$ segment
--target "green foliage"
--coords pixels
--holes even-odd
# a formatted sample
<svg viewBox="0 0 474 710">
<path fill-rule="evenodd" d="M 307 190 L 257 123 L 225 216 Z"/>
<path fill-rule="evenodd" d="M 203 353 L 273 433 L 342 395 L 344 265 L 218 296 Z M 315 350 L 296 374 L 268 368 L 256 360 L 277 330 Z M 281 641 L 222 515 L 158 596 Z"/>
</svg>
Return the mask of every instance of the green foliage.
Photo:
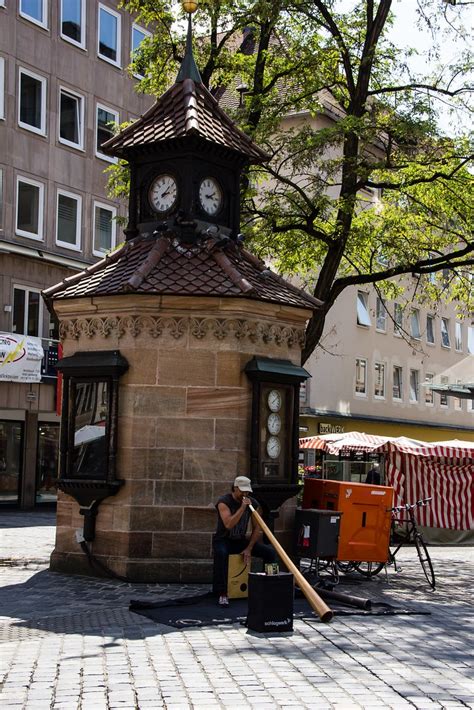
<svg viewBox="0 0 474 710">
<path fill-rule="evenodd" d="M 465 313 L 473 309 L 473 267 L 471 143 L 457 126 L 451 138 L 441 136 L 437 121 L 439 106 L 465 109 L 470 94 L 464 84 L 472 70 L 472 57 L 466 51 L 450 66 L 438 66 L 439 43 L 466 36 L 463 8 L 447 6 L 442 0 L 418 0 L 419 19 L 433 30 L 431 61 L 425 76 L 414 72 L 408 60 L 417 52 L 395 46 L 388 35 L 392 22 L 392 0 L 363 0 L 353 4 L 330 0 L 202 0 L 194 17 L 194 54 L 206 87 L 221 97 L 222 104 L 245 131 L 273 156 L 268 166 L 251 168 L 244 198 L 243 228 L 254 250 L 271 257 L 282 272 L 299 276 L 310 291 L 327 304 L 315 314 L 309 325 L 306 358 L 320 338 L 327 312 L 342 290 L 351 285 L 373 282 L 385 297 L 399 297 L 403 286 L 393 278 L 406 274 L 418 274 L 423 286 L 417 289 L 416 298 L 455 298 Z M 153 29 L 153 38 L 144 42 L 130 70 L 145 73 L 139 90 L 159 96 L 174 82 L 184 50 L 185 21 L 179 4 L 153 0 L 123 0 L 122 6 L 136 15 L 138 22 Z M 114 195 L 125 196 L 129 178 L 123 164 L 109 169 L 110 188 Z M 235 88 L 240 83 L 249 87 L 240 108 Z M 429 278 L 433 270 L 450 269 L 451 277 Z"/>
</svg>

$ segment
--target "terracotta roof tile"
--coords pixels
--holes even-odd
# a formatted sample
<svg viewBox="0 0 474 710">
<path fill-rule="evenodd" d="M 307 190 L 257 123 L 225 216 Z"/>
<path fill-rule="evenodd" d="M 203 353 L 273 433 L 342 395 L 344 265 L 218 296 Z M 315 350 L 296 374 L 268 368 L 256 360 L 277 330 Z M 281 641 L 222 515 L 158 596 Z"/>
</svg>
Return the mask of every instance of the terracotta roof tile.
<svg viewBox="0 0 474 710">
<path fill-rule="evenodd" d="M 260 260 L 231 241 L 221 248 L 216 245 L 218 240 L 206 239 L 192 245 L 184 245 L 171 237 L 161 237 L 157 239 L 141 238 L 126 243 L 122 249 L 81 273 L 56 285 L 43 293 L 47 301 L 96 296 L 109 296 L 127 293 L 136 293 L 164 295 L 239 297 L 313 309 L 319 306 L 320 302 L 269 270 Z"/>
<path fill-rule="evenodd" d="M 159 98 L 157 102 L 139 119 L 102 145 L 102 150 L 108 154 L 127 159 L 137 150 L 161 142 L 194 135 L 210 142 L 247 156 L 251 162 L 262 162 L 269 158 L 245 133 L 243 133 L 224 111 L 203 84 L 194 82 L 191 78 L 175 84 Z"/>
</svg>

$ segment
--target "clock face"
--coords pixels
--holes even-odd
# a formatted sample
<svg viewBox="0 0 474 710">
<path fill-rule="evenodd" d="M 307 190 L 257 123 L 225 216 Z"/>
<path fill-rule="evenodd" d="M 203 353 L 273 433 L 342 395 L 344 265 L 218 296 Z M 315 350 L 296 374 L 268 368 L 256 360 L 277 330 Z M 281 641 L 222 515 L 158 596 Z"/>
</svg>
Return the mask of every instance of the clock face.
<svg viewBox="0 0 474 710">
<path fill-rule="evenodd" d="M 269 409 L 273 412 L 278 412 L 281 408 L 282 402 L 281 393 L 276 390 L 271 390 L 268 395 L 268 403 Z"/>
<path fill-rule="evenodd" d="M 278 458 L 280 454 L 281 449 L 281 445 L 279 439 L 274 436 L 270 436 L 267 442 L 267 451 L 268 455 L 272 458 Z"/>
<path fill-rule="evenodd" d="M 168 212 L 176 205 L 178 190 L 176 179 L 171 174 L 162 174 L 155 178 L 149 190 L 149 201 L 153 210 L 161 214 L 164 214 Z"/>
<path fill-rule="evenodd" d="M 199 200 L 201 208 L 209 215 L 212 216 L 216 215 L 221 209 L 223 201 L 223 195 L 222 190 L 218 182 L 213 177 L 206 177 L 201 182 L 199 188 Z"/>
<path fill-rule="evenodd" d="M 281 427 L 281 420 L 280 416 L 276 413 L 271 413 L 268 418 L 267 423 L 267 427 L 270 434 L 275 435 L 279 434 Z"/>
</svg>

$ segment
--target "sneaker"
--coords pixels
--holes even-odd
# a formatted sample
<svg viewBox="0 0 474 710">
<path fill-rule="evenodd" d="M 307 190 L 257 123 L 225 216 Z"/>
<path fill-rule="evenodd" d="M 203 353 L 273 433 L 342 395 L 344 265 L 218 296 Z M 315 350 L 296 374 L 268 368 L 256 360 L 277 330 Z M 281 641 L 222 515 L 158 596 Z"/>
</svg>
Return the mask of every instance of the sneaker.
<svg viewBox="0 0 474 710">
<path fill-rule="evenodd" d="M 226 607 L 229 606 L 229 601 L 227 596 L 225 595 L 221 595 L 219 596 L 218 605 L 222 607 Z"/>
</svg>

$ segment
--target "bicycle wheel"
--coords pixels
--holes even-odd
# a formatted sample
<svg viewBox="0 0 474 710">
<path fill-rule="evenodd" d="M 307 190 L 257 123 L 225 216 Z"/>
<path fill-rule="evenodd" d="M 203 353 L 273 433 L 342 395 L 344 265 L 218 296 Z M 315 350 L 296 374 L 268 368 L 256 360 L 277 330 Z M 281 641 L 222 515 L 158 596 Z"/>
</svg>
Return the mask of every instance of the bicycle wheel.
<svg viewBox="0 0 474 710">
<path fill-rule="evenodd" d="M 418 556 L 426 579 L 432 590 L 435 590 L 435 576 L 433 567 L 427 547 L 421 535 L 419 533 L 415 535 L 414 541 Z"/>
<path fill-rule="evenodd" d="M 355 568 L 362 576 L 369 578 L 375 576 L 381 572 L 385 568 L 385 563 L 373 562 L 368 562 L 362 561 L 362 562 L 353 563 Z"/>
<path fill-rule="evenodd" d="M 357 563 L 350 561 L 338 561 L 337 560 L 336 565 L 339 571 L 343 573 L 349 573 L 355 570 L 356 568 Z"/>
</svg>

